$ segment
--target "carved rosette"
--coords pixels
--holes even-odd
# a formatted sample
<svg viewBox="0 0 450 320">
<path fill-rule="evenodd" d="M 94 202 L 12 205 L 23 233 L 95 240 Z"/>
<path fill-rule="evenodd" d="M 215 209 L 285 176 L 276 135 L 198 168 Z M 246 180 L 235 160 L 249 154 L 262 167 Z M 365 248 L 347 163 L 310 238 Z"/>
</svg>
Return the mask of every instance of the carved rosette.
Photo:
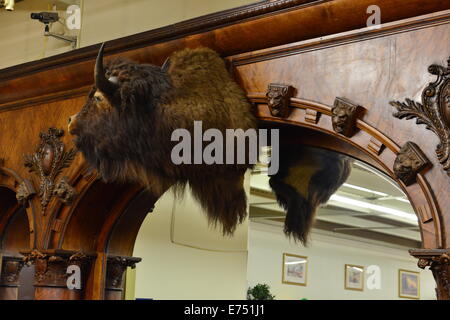
<svg viewBox="0 0 450 320">
<path fill-rule="evenodd" d="M 414 256 L 419 258 L 418 264 L 419 268 L 423 269 L 429 267 L 432 272 L 437 284 L 436 290 L 437 298 L 440 300 L 450 300 L 450 252 L 437 252 L 443 250 L 436 250 L 435 254 L 431 249 L 429 253 L 424 249 L 419 250 L 410 250 L 410 253 Z"/>
<path fill-rule="evenodd" d="M 450 58 L 446 67 L 434 64 L 428 67 L 428 72 L 437 76 L 437 80 L 429 84 L 422 93 L 422 103 L 415 102 L 410 99 L 405 99 L 406 102 L 393 101 L 389 103 L 397 109 L 397 111 L 394 116 L 400 119 L 404 118 L 408 120 L 416 118 L 416 124 L 425 124 L 427 128 L 436 134 L 440 141 L 436 148 L 436 154 L 439 161 L 450 177 L 450 81 L 449 77 L 450 73 Z"/>
<path fill-rule="evenodd" d="M 33 264 L 35 265 L 35 286 L 67 288 L 67 280 L 69 276 L 67 273 L 67 268 L 71 265 L 78 265 L 83 272 L 86 264 L 91 258 L 81 252 L 74 253 L 52 254 L 45 254 L 38 251 L 34 251 L 24 256 L 24 260 L 28 265 Z"/>
<path fill-rule="evenodd" d="M 24 265 L 24 260 L 20 257 L 10 257 L 4 256 L 2 260 L 0 278 L 0 286 L 12 286 L 14 287 L 19 285 L 19 276 L 22 269 Z"/>
<path fill-rule="evenodd" d="M 107 264 L 106 289 L 111 290 L 123 290 L 123 280 L 124 274 L 127 268 L 130 267 L 134 269 L 136 267 L 136 263 L 140 262 L 142 258 L 112 256 L 108 257 Z"/>
<path fill-rule="evenodd" d="M 266 96 L 268 100 L 268 106 L 270 110 L 272 116 L 277 117 L 284 118 L 288 117 L 290 113 L 290 109 L 289 107 L 290 103 L 290 99 L 294 96 L 294 89 L 292 86 L 280 84 L 272 83 L 269 84 Z"/>
<path fill-rule="evenodd" d="M 347 137 L 353 136 L 357 132 L 356 122 L 359 117 L 363 115 L 364 109 L 363 107 L 355 104 L 344 98 L 337 97 L 334 102 L 332 109 L 332 120 L 333 130 L 337 133 L 341 134 Z"/>
<path fill-rule="evenodd" d="M 76 155 L 76 151 L 72 149 L 67 152 L 65 152 L 63 143 L 60 138 L 64 135 L 64 130 L 53 128 L 49 128 L 47 133 L 44 132 L 40 133 L 41 142 L 34 155 L 26 155 L 24 159 L 24 165 L 29 168 L 29 171 L 35 173 L 39 177 L 40 181 L 39 196 L 41 200 L 41 208 L 44 215 L 48 204 L 54 194 L 55 184 L 55 180 L 64 168 L 68 167 Z"/>
<path fill-rule="evenodd" d="M 395 176 L 403 182 L 407 186 L 408 186 L 416 182 L 416 178 L 417 174 L 430 165 L 429 161 L 418 146 L 412 142 L 407 142 L 400 150 L 395 160 L 394 164 L 393 169 Z"/>
</svg>

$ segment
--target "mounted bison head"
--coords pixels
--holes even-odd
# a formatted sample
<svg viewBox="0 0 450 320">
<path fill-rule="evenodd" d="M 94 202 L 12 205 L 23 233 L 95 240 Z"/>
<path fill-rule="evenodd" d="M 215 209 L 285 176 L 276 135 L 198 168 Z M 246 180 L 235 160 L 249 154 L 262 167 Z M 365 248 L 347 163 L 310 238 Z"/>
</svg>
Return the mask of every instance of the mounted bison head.
<svg viewBox="0 0 450 320">
<path fill-rule="evenodd" d="M 243 186 L 243 174 L 252 165 L 192 164 L 174 165 L 171 159 L 171 151 L 176 143 L 170 140 L 175 129 L 186 129 L 193 134 L 194 121 L 202 121 L 203 129 L 214 128 L 220 130 L 225 137 L 225 129 L 247 129 L 256 127 L 256 122 L 251 110 L 251 106 L 241 88 L 234 82 L 218 54 L 208 48 L 187 49 L 171 54 L 165 68 L 147 64 L 139 64 L 125 59 L 115 59 L 103 67 L 103 45 L 98 54 L 95 67 L 95 85 L 92 89 L 82 110 L 69 119 L 69 132 L 75 136 L 75 145 L 83 154 L 87 162 L 107 181 L 124 181 L 140 183 L 159 196 L 172 185 L 182 187 L 189 183 L 194 195 L 205 209 L 211 222 L 222 224 L 224 233 L 232 233 L 238 223 L 243 221 L 246 215 L 246 198 Z"/>
</svg>

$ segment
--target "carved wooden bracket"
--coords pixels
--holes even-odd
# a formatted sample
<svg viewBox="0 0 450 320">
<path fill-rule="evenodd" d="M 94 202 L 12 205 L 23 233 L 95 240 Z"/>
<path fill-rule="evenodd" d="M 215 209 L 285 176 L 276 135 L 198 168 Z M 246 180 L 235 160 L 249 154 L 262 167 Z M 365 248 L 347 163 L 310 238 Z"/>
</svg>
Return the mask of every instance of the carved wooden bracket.
<svg viewBox="0 0 450 320">
<path fill-rule="evenodd" d="M 0 286 L 19 286 L 19 276 L 22 269 L 24 265 L 24 260 L 20 257 L 13 257 L 3 256 L 2 260 L 0 278 Z"/>
<path fill-rule="evenodd" d="M 416 144 L 412 142 L 407 142 L 400 150 L 395 160 L 393 168 L 395 176 L 403 182 L 407 186 L 408 186 L 416 182 L 416 175 L 430 164 L 429 160 L 427 158 Z"/>
<path fill-rule="evenodd" d="M 362 106 L 357 105 L 344 98 L 337 97 L 332 108 L 332 120 L 333 130 L 338 133 L 348 137 L 352 136 L 356 133 L 357 129 L 356 124 L 356 120 L 361 117 L 365 110 Z"/>
<path fill-rule="evenodd" d="M 272 115 L 276 117 L 285 118 L 289 116 L 290 110 L 289 106 L 290 104 L 290 100 L 293 96 L 295 91 L 293 87 L 288 85 L 272 83 L 268 85 L 268 90 L 266 96 L 268 99 L 268 106 Z"/>
<path fill-rule="evenodd" d="M 450 300 L 450 251 L 447 249 L 413 249 L 415 250 L 410 250 L 410 254 L 415 257 L 419 259 L 418 264 L 419 268 L 423 269 L 428 266 L 432 272 L 437 284 L 436 290 L 437 298 L 440 300 Z"/>
<path fill-rule="evenodd" d="M 33 172 L 39 177 L 40 181 L 39 196 L 41 200 L 41 208 L 43 215 L 45 215 L 45 211 L 49 202 L 54 194 L 55 184 L 56 177 L 61 173 L 62 169 L 68 167 L 76 155 L 76 151 L 72 149 L 67 152 L 64 151 L 64 145 L 60 138 L 64 135 L 64 130 L 53 128 L 49 128 L 47 133 L 41 131 L 40 136 L 41 142 L 34 155 L 26 155 L 24 158 L 24 165 L 29 168 L 29 172 Z"/>
<path fill-rule="evenodd" d="M 78 265 L 83 271 L 83 266 L 91 260 L 92 256 L 79 252 L 72 252 L 66 251 L 62 252 L 44 253 L 35 250 L 29 253 L 24 253 L 25 257 L 23 260 L 28 265 L 35 264 L 35 286 L 67 287 L 67 280 L 69 276 L 67 273 L 68 266 L 73 265 Z"/>
<path fill-rule="evenodd" d="M 124 273 L 128 267 L 135 268 L 136 264 L 141 261 L 141 258 L 127 257 L 113 256 L 109 256 L 107 260 L 107 265 L 106 288 L 109 290 L 122 290 L 123 284 L 123 277 Z"/>
<path fill-rule="evenodd" d="M 19 204 L 24 207 L 27 208 L 29 204 L 29 201 L 36 192 L 32 184 L 29 180 L 24 179 L 24 181 L 20 183 L 16 191 L 16 198 Z"/>
<path fill-rule="evenodd" d="M 422 93 L 422 103 L 415 102 L 410 99 L 405 99 L 406 103 L 395 101 L 389 103 L 397 109 L 397 112 L 393 115 L 400 119 L 404 118 L 408 120 L 416 118 L 416 124 L 425 124 L 427 128 L 436 134 L 439 138 L 440 142 L 437 146 L 436 150 L 437 158 L 450 177 L 450 81 L 449 77 L 450 73 L 450 58 L 449 58 L 447 67 L 434 64 L 428 67 L 428 72 L 437 76 L 437 80 L 429 84 Z"/>
</svg>

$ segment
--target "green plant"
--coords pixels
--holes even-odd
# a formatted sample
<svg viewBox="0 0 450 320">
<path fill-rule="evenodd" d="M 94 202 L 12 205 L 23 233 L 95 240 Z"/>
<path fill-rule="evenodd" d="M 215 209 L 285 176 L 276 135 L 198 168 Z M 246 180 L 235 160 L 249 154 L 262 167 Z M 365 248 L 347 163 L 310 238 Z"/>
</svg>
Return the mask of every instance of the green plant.
<svg viewBox="0 0 450 320">
<path fill-rule="evenodd" d="M 250 300 L 274 300 L 275 296 L 270 293 L 270 287 L 266 284 L 257 284 L 252 288 L 250 287 L 247 292 L 247 299 Z"/>
</svg>

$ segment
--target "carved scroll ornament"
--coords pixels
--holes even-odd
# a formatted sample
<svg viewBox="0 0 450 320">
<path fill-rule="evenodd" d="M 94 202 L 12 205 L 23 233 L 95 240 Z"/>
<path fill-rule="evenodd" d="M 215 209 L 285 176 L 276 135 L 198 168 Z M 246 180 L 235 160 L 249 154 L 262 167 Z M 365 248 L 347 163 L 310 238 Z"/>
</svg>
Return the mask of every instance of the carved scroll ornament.
<svg viewBox="0 0 450 320">
<path fill-rule="evenodd" d="M 268 100 L 268 106 L 272 115 L 272 116 L 276 117 L 285 118 L 289 116 L 290 112 L 289 103 L 290 105 L 290 100 L 294 94 L 294 89 L 292 86 L 280 84 L 272 83 L 268 85 L 268 90 L 266 96 Z"/>
<path fill-rule="evenodd" d="M 39 196 L 41 200 L 41 205 L 44 216 L 46 208 L 54 193 L 55 185 L 55 180 L 64 168 L 68 167 L 76 155 L 76 151 L 72 149 L 67 152 L 64 149 L 64 145 L 60 138 L 64 135 L 64 131 L 56 128 L 49 128 L 47 133 L 41 131 L 40 136 L 41 142 L 36 151 L 33 155 L 26 155 L 25 158 L 24 165 L 29 168 L 29 171 L 34 173 L 39 176 L 40 181 Z"/>
<path fill-rule="evenodd" d="M 422 103 L 415 102 L 410 99 L 405 99 L 406 102 L 393 101 L 389 103 L 397 109 L 397 111 L 394 116 L 400 119 L 406 118 L 407 120 L 416 118 L 416 124 L 425 124 L 427 128 L 436 134 L 439 138 L 440 142 L 436 148 L 436 154 L 439 161 L 450 177 L 450 81 L 449 77 L 450 73 L 450 57 L 446 67 L 434 64 L 428 67 L 429 73 L 437 76 L 437 80 L 429 84 L 422 93 Z"/>
<path fill-rule="evenodd" d="M 416 177 L 418 173 L 430 164 L 429 160 L 426 157 L 420 149 L 415 143 L 411 142 L 407 142 L 400 150 L 394 163 L 394 167 L 393 167 L 395 176 L 403 182 L 407 186 L 408 186 L 416 182 Z"/>
</svg>

